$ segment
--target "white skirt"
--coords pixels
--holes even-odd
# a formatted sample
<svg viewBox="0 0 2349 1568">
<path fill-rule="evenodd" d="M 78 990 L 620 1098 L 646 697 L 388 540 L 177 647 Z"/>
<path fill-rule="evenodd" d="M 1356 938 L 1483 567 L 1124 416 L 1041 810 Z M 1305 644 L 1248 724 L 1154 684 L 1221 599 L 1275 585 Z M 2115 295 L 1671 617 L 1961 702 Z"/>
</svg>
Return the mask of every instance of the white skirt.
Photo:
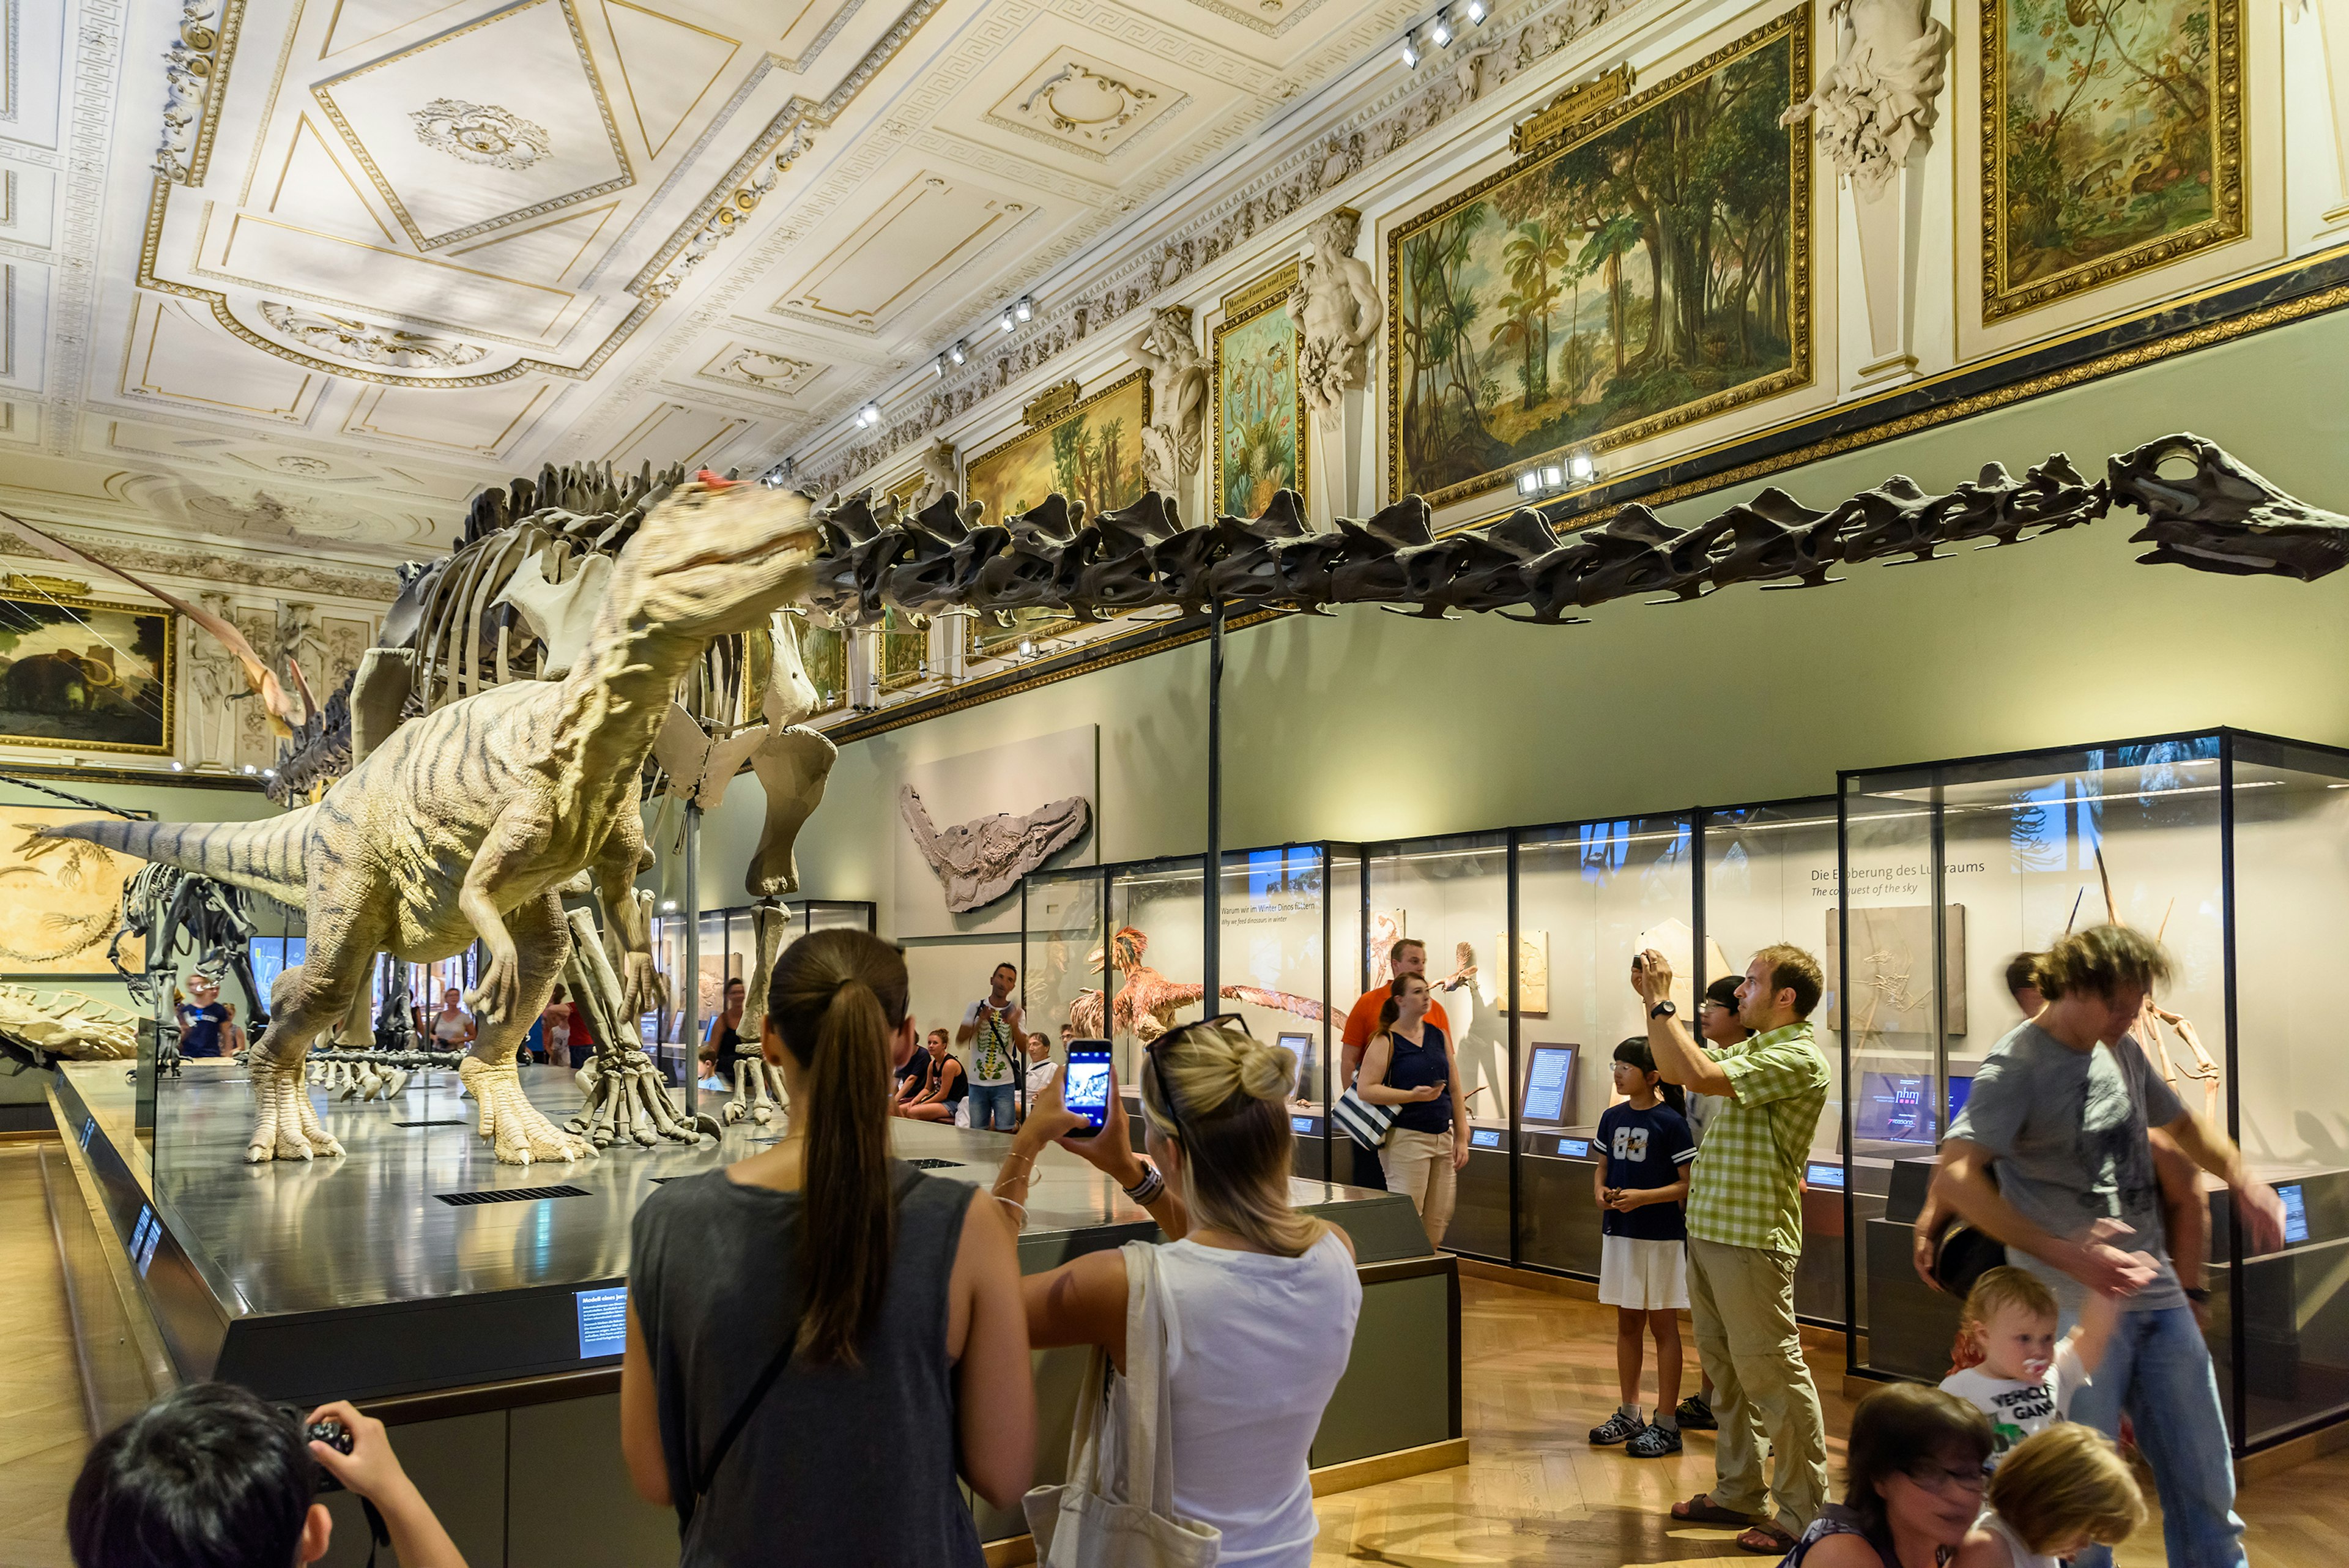
<svg viewBox="0 0 2349 1568">
<path fill-rule="evenodd" d="M 1609 1234 L 1603 1236 L 1599 1295 L 1599 1303 L 1632 1310 L 1682 1309 L 1688 1306 L 1685 1267 L 1685 1243 L 1680 1241 L 1642 1240 Z"/>
</svg>

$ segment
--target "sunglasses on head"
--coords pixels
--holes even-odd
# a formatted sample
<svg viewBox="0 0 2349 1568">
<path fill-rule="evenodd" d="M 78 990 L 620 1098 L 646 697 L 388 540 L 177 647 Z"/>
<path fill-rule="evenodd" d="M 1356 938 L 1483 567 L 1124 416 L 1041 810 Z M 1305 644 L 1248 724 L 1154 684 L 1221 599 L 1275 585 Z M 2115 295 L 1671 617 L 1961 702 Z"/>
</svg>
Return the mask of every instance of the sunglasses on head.
<svg viewBox="0 0 2349 1568">
<path fill-rule="evenodd" d="M 1158 1083 L 1164 1104 L 1179 1127 L 1185 1124 L 1185 1118 L 1169 1081 L 1159 1065 L 1157 1053 L 1192 1032 L 1225 1024 L 1234 1025 L 1252 1039 L 1253 1035 L 1245 1018 L 1238 1013 L 1216 1013 L 1188 1023 L 1178 1024 L 1144 1044 L 1144 1055 Z"/>
</svg>

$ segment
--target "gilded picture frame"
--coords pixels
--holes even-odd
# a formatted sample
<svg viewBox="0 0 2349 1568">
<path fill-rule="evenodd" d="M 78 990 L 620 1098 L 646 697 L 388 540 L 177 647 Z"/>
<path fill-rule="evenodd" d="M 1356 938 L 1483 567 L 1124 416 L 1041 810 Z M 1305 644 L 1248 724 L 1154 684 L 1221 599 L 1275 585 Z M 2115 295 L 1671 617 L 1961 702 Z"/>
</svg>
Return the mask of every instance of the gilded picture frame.
<svg viewBox="0 0 2349 1568">
<path fill-rule="evenodd" d="M 164 757 L 175 750 L 178 619 L 172 612 L 153 607 L 25 590 L 22 578 L 12 578 L 13 587 L 0 590 L 0 745 Z"/>
<path fill-rule="evenodd" d="M 2142 0 L 2135 8 L 2101 5 L 2082 12 L 2058 0 L 1980 0 L 1980 146 L 1982 322 L 1992 324 L 2245 237 L 2249 231 L 2242 0 Z"/>
<path fill-rule="evenodd" d="M 1299 277 L 1299 265 L 1293 261 L 1223 298 L 1223 317 L 1212 334 L 1210 369 L 1212 452 L 1210 507 L 1223 514 L 1251 518 L 1261 515 L 1277 490 L 1287 487 L 1307 496 L 1310 431 L 1298 361 L 1303 333 L 1288 307 Z"/>
<path fill-rule="evenodd" d="M 1812 9 L 1806 4 L 1730 40 L 1641 91 L 1605 102 L 1515 161 L 1393 226 L 1387 240 L 1386 459 L 1389 499 L 1417 493 L 1436 508 L 1511 485 L 1519 471 L 1572 450 L 1595 452 L 1632 445 L 1815 382 L 1814 152 L 1806 130 L 1777 123 L 1783 111 L 1812 91 Z M 1712 268 L 1702 268 L 1692 310 L 1674 282 L 1684 262 L 1658 262 L 1670 244 L 1636 217 L 1637 197 L 1661 160 L 1671 169 L 1731 167 L 1737 175 L 1716 180 L 1727 208 L 1719 227 L 1740 246 L 1734 293 L 1716 300 Z M 1475 348 L 1461 353 L 1451 322 L 1465 317 Z M 1558 338 L 1559 278 L 1574 288 Z M 1446 410 L 1447 397 L 1465 406 L 1456 420 Z M 1753 144 L 1769 148 L 1766 161 L 1747 154 Z M 1432 313 L 1426 301 L 1440 294 L 1446 308 Z"/>
<path fill-rule="evenodd" d="M 983 519 L 993 524 L 1033 507 L 1072 477 L 1077 490 L 1069 499 L 1084 502 L 1089 514 L 1133 504 L 1143 493 L 1141 432 L 1153 415 L 1151 371 L 1146 368 L 1134 370 L 1056 410 L 1050 418 L 968 460 L 965 470 L 968 499 L 984 504 Z M 1076 628 L 1075 619 L 1048 611 L 1016 611 L 1006 627 L 988 615 L 969 618 L 970 657 L 993 657 L 1024 639 L 1034 640 Z"/>
</svg>

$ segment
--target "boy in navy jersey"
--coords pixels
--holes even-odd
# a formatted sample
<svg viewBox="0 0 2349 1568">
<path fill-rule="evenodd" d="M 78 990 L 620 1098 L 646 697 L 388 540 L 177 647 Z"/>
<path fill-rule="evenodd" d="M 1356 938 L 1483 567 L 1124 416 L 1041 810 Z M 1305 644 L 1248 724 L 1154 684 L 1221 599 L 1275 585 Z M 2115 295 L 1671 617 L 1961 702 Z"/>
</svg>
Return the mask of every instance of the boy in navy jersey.
<svg viewBox="0 0 2349 1568">
<path fill-rule="evenodd" d="M 1652 1458 L 1681 1452 L 1682 1442 L 1675 1414 L 1683 1365 L 1677 1313 L 1687 1306 L 1684 1223 L 1681 1205 L 1689 1189 L 1688 1167 L 1696 1153 L 1679 1086 L 1661 1084 L 1646 1038 L 1624 1040 L 1614 1052 L 1614 1088 L 1629 1098 L 1606 1111 L 1599 1122 L 1594 1184 L 1603 1220 L 1599 1302 L 1618 1308 L 1617 1355 L 1622 1403 L 1607 1422 L 1588 1433 L 1592 1445 L 1623 1443 L 1631 1457 Z M 1644 1332 L 1656 1344 L 1659 1400 L 1653 1425 L 1643 1421 L 1640 1399 Z"/>
</svg>

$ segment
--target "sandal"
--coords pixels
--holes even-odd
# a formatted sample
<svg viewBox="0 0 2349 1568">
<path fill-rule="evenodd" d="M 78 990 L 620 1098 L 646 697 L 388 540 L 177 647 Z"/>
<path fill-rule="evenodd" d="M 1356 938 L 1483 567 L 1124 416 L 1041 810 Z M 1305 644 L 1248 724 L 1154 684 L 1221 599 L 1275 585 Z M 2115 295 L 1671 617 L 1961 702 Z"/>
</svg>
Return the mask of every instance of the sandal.
<svg viewBox="0 0 2349 1568">
<path fill-rule="evenodd" d="M 1784 1556 L 1796 1545 L 1795 1538 L 1772 1523 L 1761 1523 L 1738 1535 L 1735 1544 L 1743 1551 L 1759 1555 Z"/>
<path fill-rule="evenodd" d="M 1724 1509 L 1714 1503 L 1708 1492 L 1701 1492 L 1688 1501 L 1672 1503 L 1670 1512 L 1672 1519 L 1685 1522 L 1726 1526 L 1751 1527 L 1754 1522 L 1752 1515 Z"/>
</svg>

